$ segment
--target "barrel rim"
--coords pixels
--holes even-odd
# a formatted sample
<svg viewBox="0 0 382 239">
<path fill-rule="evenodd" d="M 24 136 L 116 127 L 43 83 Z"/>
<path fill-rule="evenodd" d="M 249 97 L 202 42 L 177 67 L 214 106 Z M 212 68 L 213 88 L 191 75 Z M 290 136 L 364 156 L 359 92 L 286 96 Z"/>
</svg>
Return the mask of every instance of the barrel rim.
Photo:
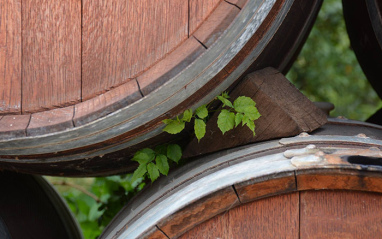
<svg viewBox="0 0 382 239">
<path fill-rule="evenodd" d="M 34 154 L 47 153 L 52 151 L 51 147 L 55 142 L 69 145 L 64 149 L 75 148 L 79 145 L 89 145 L 91 140 L 96 132 L 103 135 L 98 137 L 91 143 L 103 142 L 103 140 L 113 138 L 120 134 L 121 130 L 125 131 L 134 129 L 150 122 L 157 117 L 161 117 L 152 127 L 156 128 L 153 134 L 158 135 L 163 128 L 162 124 L 158 127 L 161 118 L 170 118 L 179 114 L 183 108 L 173 112 L 172 107 L 168 105 L 170 100 L 177 103 L 181 102 L 196 92 L 195 85 L 201 83 L 204 85 L 206 79 L 212 79 L 211 75 L 216 75 L 224 69 L 221 61 L 228 63 L 234 56 L 231 52 L 239 52 L 250 39 L 251 35 L 255 33 L 260 24 L 255 19 L 251 19 L 253 9 L 258 10 L 263 7 L 269 12 L 276 0 L 267 0 L 268 6 L 263 5 L 264 1 L 260 2 L 254 0 L 250 0 L 231 24 L 229 28 L 211 47 L 194 62 L 188 66 L 181 72 L 145 97 L 138 100 L 103 117 L 95 120 L 87 124 L 57 132 L 48 133 L 41 135 L 31 136 L 1 140 L 0 144 L 3 150 L 0 154 L 4 155 L 11 147 L 15 154 L 20 154 L 20 150 L 26 149 L 28 151 L 32 148 L 36 149 Z M 224 83 L 193 106 L 195 108 L 202 104 L 210 101 L 219 93 L 225 89 L 236 79 L 231 75 Z M 143 117 L 141 104 L 146 106 L 143 109 L 145 114 L 151 109 L 155 108 L 155 113 L 148 114 L 151 118 Z M 224 59 L 220 59 L 215 63 L 215 57 L 205 53 L 212 52 L 220 57 L 222 54 L 224 48 Z M 55 111 L 70 110 L 73 106 L 51 110 L 50 113 L 54 115 Z M 181 97 L 175 99 L 171 99 L 166 96 L 175 94 Z M 208 69 L 207 74 L 205 70 L 195 72 L 195 69 L 200 67 Z M 253 29 L 244 30 L 248 24 Z M 110 130 L 112 122 L 116 129 Z M 241 32 L 241 35 L 233 33 L 231 31 Z M 104 132 L 108 131 L 110 134 L 105 137 Z M 265 19 L 266 15 L 262 16 L 261 22 Z M 186 80 L 188 84 L 180 84 Z M 288 11 L 286 6 L 283 11 Z M 19 115 L 12 115 L 13 118 Z M 200 77 L 202 72 L 204 77 Z M 200 79 L 197 83 L 195 79 Z M 187 85 L 185 90 L 183 85 Z M 205 61 L 212 62 L 207 64 Z M 240 75 L 237 72 L 235 76 Z M 73 139 L 82 139 L 82 141 Z M 239 24 L 240 28 L 236 28 Z M 229 44 L 225 44 L 228 40 Z"/>
<path fill-rule="evenodd" d="M 115 111 L 90 123 L 64 131 L 37 136 L 6 140 L 0 141 L 0 160 L 4 168 L 30 173 L 54 175 L 89 176 L 97 176 L 121 173 L 134 170 L 136 165 L 127 158 L 140 147 L 144 147 L 164 137 L 162 119 L 174 117 L 187 108 L 194 108 L 208 102 L 246 74 L 257 69 L 270 66 L 265 64 L 273 64 L 273 67 L 283 66 L 294 57 L 290 49 L 297 50 L 290 45 L 304 40 L 321 6 L 322 0 L 309 1 L 295 0 L 268 0 L 267 4 L 272 4 L 270 12 L 264 19 L 256 19 L 256 6 L 260 7 L 267 1 L 249 0 L 232 22 L 230 26 L 210 48 L 192 64 L 174 78 L 154 91 L 166 100 L 158 104 L 156 98 L 151 94 L 121 109 Z M 154 112 L 148 112 L 152 120 L 144 118 L 138 107 L 143 101 L 147 107 L 157 106 Z M 204 85 L 215 89 L 207 94 L 205 89 L 195 92 L 195 88 L 205 79 L 211 79 Z M 296 13 L 303 11 L 308 12 L 298 17 L 304 19 L 291 30 L 289 25 L 295 23 Z M 285 57 L 273 57 L 269 54 L 277 46 Z M 179 86 L 177 79 L 187 79 L 191 79 L 186 87 Z M 178 98 L 166 98 L 170 92 L 166 89 L 172 89 Z M 194 97 L 201 99 L 197 102 L 188 100 Z M 177 105 L 174 109 L 165 104 L 169 103 Z M 203 66 L 207 71 L 194 71 Z M 217 55 L 213 56 L 205 53 L 212 51 Z M 92 162 L 96 162 L 101 166 L 93 167 Z M 115 163 L 118 167 L 110 167 L 110 162 Z M 288 34 L 289 38 L 285 39 L 284 34 Z M 208 60 L 212 65 L 205 64 Z M 228 62 L 227 66 L 220 65 Z M 236 62 L 241 62 L 237 67 Z M 110 161 L 103 159 L 107 157 Z M 262 34 L 255 34 L 257 31 Z"/>
<path fill-rule="evenodd" d="M 255 144 L 225 153 L 215 154 L 200 159 L 200 164 L 195 164 L 191 169 L 187 167 L 186 173 L 179 176 L 174 176 L 175 172 L 149 189 L 150 193 L 143 193 L 121 211 L 116 216 L 104 231 L 101 238 L 142 238 L 157 229 L 166 233 L 163 229 L 168 222 L 167 218 L 174 219 L 174 215 L 183 214 L 182 210 L 196 204 L 204 202 L 208 196 L 233 187 L 241 202 L 248 202 L 277 194 L 308 190 L 337 189 L 376 192 L 382 193 L 382 166 L 349 163 L 346 158 L 350 156 L 382 157 L 382 140 L 376 140 L 376 144 L 372 143 L 366 138 L 360 141 L 355 137 L 348 136 L 345 144 L 344 138 L 336 142 L 332 141 L 328 135 L 329 142 L 313 148 L 310 143 L 302 140 L 300 145 L 285 145 L 279 140 L 261 144 Z M 264 189 L 264 184 L 275 185 L 274 180 L 282 180 L 287 178 L 292 185 L 288 184 L 275 190 L 267 190 L 248 200 L 240 199 L 240 187 L 254 187 L 253 192 L 257 188 Z M 226 207 L 217 213 L 213 213 L 206 220 L 230 208 Z M 312 136 L 312 138 L 316 137 L 323 143 L 323 136 Z M 310 184 L 308 178 L 319 178 Z M 296 139 L 303 139 L 305 136 L 297 136 Z M 332 180 L 321 180 L 326 177 Z"/>
</svg>

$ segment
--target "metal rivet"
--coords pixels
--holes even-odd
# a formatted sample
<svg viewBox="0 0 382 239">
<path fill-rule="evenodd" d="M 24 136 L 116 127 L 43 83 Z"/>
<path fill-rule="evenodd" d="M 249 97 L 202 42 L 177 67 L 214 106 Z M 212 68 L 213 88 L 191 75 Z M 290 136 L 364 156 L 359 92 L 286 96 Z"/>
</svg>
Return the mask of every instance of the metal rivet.
<svg viewBox="0 0 382 239">
<path fill-rule="evenodd" d="M 356 135 L 357 137 L 362 138 L 370 138 L 366 136 L 367 135 L 363 133 L 359 133 L 361 134 Z"/>
<path fill-rule="evenodd" d="M 307 134 L 309 133 L 303 132 L 299 134 L 298 137 L 308 137 L 311 135 Z"/>
</svg>

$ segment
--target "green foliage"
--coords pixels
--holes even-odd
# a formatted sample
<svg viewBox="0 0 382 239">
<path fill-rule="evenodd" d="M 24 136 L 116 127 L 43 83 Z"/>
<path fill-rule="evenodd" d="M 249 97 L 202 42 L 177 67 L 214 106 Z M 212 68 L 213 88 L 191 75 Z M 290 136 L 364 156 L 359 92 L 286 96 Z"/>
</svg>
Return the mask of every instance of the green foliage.
<svg viewBox="0 0 382 239">
<path fill-rule="evenodd" d="M 382 102 L 371 87 L 358 63 L 354 53 L 351 48 L 343 16 L 341 0 L 324 0 L 322 8 L 307 41 L 292 68 L 286 76 L 293 83 L 312 101 L 324 101 L 333 103 L 336 107 L 331 116 L 344 116 L 351 119 L 365 120 L 379 108 L 382 106 Z"/>
<path fill-rule="evenodd" d="M 157 155 L 156 160 L 156 164 L 160 173 L 167 176 L 167 175 L 169 171 L 169 166 L 168 161 L 166 156 L 162 154 L 158 154 L 160 155 Z"/>
<path fill-rule="evenodd" d="M 173 161 L 177 163 L 181 159 L 182 155 L 182 150 L 180 146 L 176 144 L 169 144 L 167 148 L 167 157 Z"/>
<path fill-rule="evenodd" d="M 201 119 L 195 119 L 194 129 L 196 137 L 197 137 L 198 141 L 200 141 L 200 139 L 204 137 L 206 132 L 206 123 Z"/>
<path fill-rule="evenodd" d="M 183 117 L 182 119 L 178 119 L 178 118 L 174 120 L 170 119 L 163 120 L 163 124 L 164 122 L 166 125 L 166 127 L 162 130 L 164 131 L 171 134 L 177 134 L 181 132 L 185 127 L 185 122 L 188 122 L 184 120 L 188 118 L 185 118 Z"/>
<path fill-rule="evenodd" d="M 169 144 L 167 145 L 161 145 L 156 147 L 155 151 L 149 148 L 142 149 L 135 153 L 134 157 L 132 159 L 133 161 L 137 161 L 139 164 L 138 168 L 135 170 L 131 180 L 134 182 L 139 179 L 143 178 L 147 175 L 151 180 L 153 182 L 158 178 L 160 174 L 167 175 L 169 170 L 169 166 L 168 159 L 169 159 L 177 163 L 181 159 L 182 155 L 182 151 L 180 146 L 176 144 Z"/>
<path fill-rule="evenodd" d="M 161 144 L 154 149 L 145 148 L 137 152 L 131 160 L 136 161 L 140 164 L 133 174 L 132 180 L 134 181 L 140 178 L 148 177 L 153 182 L 161 175 L 167 175 L 170 167 L 169 159 L 176 163 L 178 163 L 182 156 L 182 148 L 177 144 L 170 144 L 165 146 Z M 237 126 L 241 123 L 249 128 L 255 136 L 255 127 L 254 120 L 258 119 L 261 116 L 256 107 L 256 103 L 249 97 L 241 96 L 236 99 L 233 104 L 229 99 L 229 94 L 225 92 L 215 98 L 222 102 L 224 107 L 229 109 L 222 109 L 218 117 L 217 124 L 223 134 Z M 176 119 L 166 119 L 162 121 L 166 125 L 163 131 L 173 134 L 180 133 L 185 127 L 185 123 L 191 122 L 192 118 L 194 118 L 194 133 L 199 142 L 204 137 L 206 132 L 206 122 L 209 116 L 208 105 L 202 105 L 193 112 L 192 109 L 188 109 L 183 112 L 181 117 L 176 117 Z"/>
<path fill-rule="evenodd" d="M 227 106 L 231 108 L 233 108 L 233 107 L 232 103 L 228 100 L 228 98 L 223 97 L 223 95 L 216 97 L 223 103 L 223 107 Z"/>
<path fill-rule="evenodd" d="M 121 176 L 102 177 L 91 179 L 91 183 L 85 189 L 99 199 L 97 200 L 73 188 L 68 188 L 68 186 L 61 186 L 58 188 L 80 225 L 85 239 L 94 239 L 98 237 L 111 220 L 134 195 L 143 188 L 145 184 L 140 179 L 133 182 L 131 174 Z M 72 184 L 77 184 L 80 179 L 64 179 L 69 182 L 76 180 Z M 53 184 L 57 184 L 58 178 L 50 178 Z"/>
<path fill-rule="evenodd" d="M 206 105 L 201 105 L 201 106 L 197 108 L 195 114 L 196 112 L 196 114 L 199 118 L 200 119 L 205 119 L 208 115 L 208 110 Z"/>
<path fill-rule="evenodd" d="M 221 96 L 220 98 L 218 97 L 219 100 L 226 102 L 226 103 L 222 103 L 232 109 L 226 110 L 227 109 L 222 110 L 218 117 L 218 126 L 220 130 L 221 130 L 223 134 L 228 131 L 238 126 L 241 122 L 243 127 L 245 124 L 253 133 L 255 137 L 255 126 L 254 121 L 258 119 L 261 115 L 256 107 L 256 104 L 251 98 L 243 96 L 238 97 L 234 102 L 232 106 L 231 102 L 227 104 L 228 99 Z"/>
<path fill-rule="evenodd" d="M 235 124 L 235 113 L 228 111 L 230 110 L 223 109 L 220 113 L 218 117 L 217 123 L 219 128 L 222 132 L 223 134 L 228 131 L 234 128 Z"/>
</svg>

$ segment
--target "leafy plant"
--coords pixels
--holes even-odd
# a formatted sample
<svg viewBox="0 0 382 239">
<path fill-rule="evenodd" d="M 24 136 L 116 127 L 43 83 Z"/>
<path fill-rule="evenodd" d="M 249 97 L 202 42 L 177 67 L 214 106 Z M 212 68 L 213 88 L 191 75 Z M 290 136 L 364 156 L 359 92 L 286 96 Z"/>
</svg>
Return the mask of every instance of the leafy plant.
<svg viewBox="0 0 382 239">
<path fill-rule="evenodd" d="M 132 174 L 131 174 L 106 177 L 102 177 L 90 179 L 58 178 L 49 177 L 48 179 L 55 185 L 57 186 L 61 194 L 65 199 L 69 207 L 76 217 L 81 227 L 84 238 L 89 239 L 97 238 L 102 232 L 105 227 L 109 224 L 111 220 L 132 197 L 146 185 L 141 179 L 132 181 Z M 86 187 L 80 186 L 77 184 L 88 184 Z M 87 183 L 84 182 L 85 179 Z"/>
<path fill-rule="evenodd" d="M 153 149 L 147 148 L 143 148 L 135 153 L 132 159 L 140 164 L 133 174 L 122 175 L 99 178 L 95 178 L 92 182 L 91 186 L 86 187 L 76 186 L 76 182 L 72 182 L 69 180 L 50 179 L 53 184 L 65 187 L 70 187 L 71 190 L 65 191 L 60 190 L 80 224 L 84 237 L 88 239 L 97 237 L 111 220 L 132 197 L 145 186 L 145 179 L 148 178 L 153 182 L 161 175 L 167 175 L 169 171 L 171 164 L 178 163 L 182 156 L 182 148 L 177 144 L 166 144 L 157 146 Z M 232 104 L 227 93 L 223 93 L 215 99 L 223 102 L 223 106 L 220 110 L 217 122 L 219 129 L 224 133 L 240 125 L 247 125 L 250 130 L 255 134 L 255 125 L 253 121 L 260 117 L 254 101 L 248 97 L 240 96 Z M 203 105 L 199 107 L 194 111 L 190 109 L 185 110 L 181 115 L 173 119 L 167 119 L 163 121 L 166 125 L 164 131 L 173 134 L 180 133 L 185 127 L 186 123 L 190 123 L 194 120 L 194 133 L 199 141 L 205 136 L 206 130 L 206 123 L 212 112 L 210 109 L 210 104 Z"/>
<path fill-rule="evenodd" d="M 153 183 L 160 175 L 160 174 L 167 175 L 170 167 L 168 160 L 169 159 L 176 163 L 182 158 L 182 148 L 177 144 L 170 144 L 168 145 L 159 145 L 153 150 L 149 148 L 142 149 L 135 154 L 132 160 L 138 162 L 139 166 L 135 171 L 132 178 L 133 182 L 141 177 L 145 178 L 147 175 Z M 232 103 L 229 99 L 229 94 L 225 92 L 215 98 L 223 104 L 217 120 L 217 125 L 223 135 L 228 131 L 240 125 L 244 126 L 245 124 L 252 132 L 255 137 L 255 125 L 254 121 L 258 119 L 261 115 L 256 107 L 256 103 L 250 98 L 245 96 L 240 96 Z M 194 133 L 199 142 L 205 136 L 206 130 L 206 121 L 208 120 L 210 113 L 209 109 L 212 102 L 211 103 L 202 105 L 195 110 L 194 113 L 192 109 L 188 109 L 174 119 L 168 119 L 162 120 L 166 125 L 163 131 L 172 134 L 177 134 L 184 130 L 186 123 L 190 123 L 194 118 Z"/>
<path fill-rule="evenodd" d="M 135 153 L 134 157 L 131 160 L 139 162 L 139 167 L 135 171 L 132 178 L 132 182 L 133 182 L 140 178 L 144 177 L 148 175 L 152 182 L 158 178 L 160 174 L 167 175 L 169 170 L 168 158 L 176 163 L 181 159 L 182 155 L 182 151 L 180 146 L 176 144 L 169 144 L 167 145 L 159 145 L 153 150 L 149 148 L 145 148 Z"/>
</svg>

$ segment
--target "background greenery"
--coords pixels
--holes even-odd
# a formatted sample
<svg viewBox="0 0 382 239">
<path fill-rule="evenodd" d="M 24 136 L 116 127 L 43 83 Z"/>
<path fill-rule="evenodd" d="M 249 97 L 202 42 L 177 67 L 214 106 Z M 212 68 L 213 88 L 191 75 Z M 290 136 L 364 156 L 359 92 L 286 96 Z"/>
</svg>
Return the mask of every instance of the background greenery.
<svg viewBox="0 0 382 239">
<path fill-rule="evenodd" d="M 371 87 L 358 63 L 354 53 L 351 49 L 350 42 L 347 34 L 342 12 L 342 4 L 340 0 L 325 0 L 311 33 L 298 58 L 286 77 L 292 82 L 312 101 L 321 101 L 330 102 L 335 105 L 335 109 L 330 116 L 345 116 L 346 118 L 360 120 L 364 121 L 378 109 L 382 106 L 381 101 L 375 92 Z"/>
<path fill-rule="evenodd" d="M 366 79 L 351 49 L 342 13 L 342 5 L 340 0 L 325 0 L 313 29 L 297 60 L 286 77 L 292 82 L 312 101 L 324 101 L 333 103 L 336 107 L 331 116 L 344 116 L 350 119 L 365 120 L 382 106 L 381 102 Z M 48 179 L 56 185 L 61 194 L 66 200 L 81 226 L 85 239 L 95 239 L 114 216 L 130 198 L 146 184 L 140 180 L 131 183 L 131 175 L 100 178 L 72 179 L 48 177 Z"/>
</svg>

